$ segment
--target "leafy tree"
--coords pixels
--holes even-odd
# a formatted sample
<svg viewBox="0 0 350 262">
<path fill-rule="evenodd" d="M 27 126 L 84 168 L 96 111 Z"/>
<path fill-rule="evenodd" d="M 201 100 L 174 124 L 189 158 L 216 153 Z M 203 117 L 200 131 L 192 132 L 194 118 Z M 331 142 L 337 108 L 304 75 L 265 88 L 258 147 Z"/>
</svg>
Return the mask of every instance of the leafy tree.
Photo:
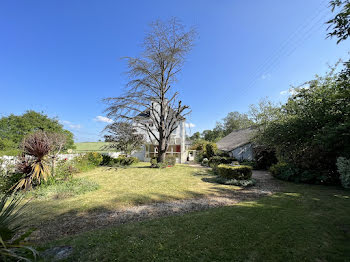
<svg viewBox="0 0 350 262">
<path fill-rule="evenodd" d="M 254 122 L 249 119 L 247 114 L 243 114 L 236 111 L 227 114 L 227 116 L 221 121 L 223 122 L 217 122 L 215 127 L 211 130 L 204 130 L 201 135 L 203 139 L 208 141 L 215 142 L 216 142 L 233 131 L 239 129 L 246 128 L 254 124 Z"/>
<path fill-rule="evenodd" d="M 64 129 L 57 119 L 53 119 L 42 113 L 36 112 L 31 110 L 21 115 L 14 115 L 12 114 L 6 117 L 0 118 L 0 150 L 11 149 L 18 147 L 20 143 L 26 135 L 34 132 L 39 130 L 58 133 L 64 134 L 66 138 L 66 143 L 63 149 L 74 148 L 74 144 L 73 135 L 70 131 Z"/>
<path fill-rule="evenodd" d="M 203 139 L 207 141 L 214 142 L 220 139 L 221 137 L 220 133 L 216 132 L 218 131 L 210 130 L 204 130 L 201 135 Z"/>
<path fill-rule="evenodd" d="M 350 157 L 350 81 L 339 81 L 339 74 L 335 74 L 333 70 L 323 77 L 317 77 L 313 80 L 300 87 L 295 89 L 296 94 L 290 97 L 285 105 L 282 106 L 278 119 L 269 124 L 260 137 L 260 141 L 276 149 L 279 159 L 291 164 L 300 170 L 314 171 L 315 176 L 313 181 L 334 183 L 338 181 L 339 174 L 337 173 L 335 164 L 337 157 L 341 156 L 346 157 Z"/>
<path fill-rule="evenodd" d="M 257 105 L 251 104 L 249 110 L 249 114 L 251 121 L 253 121 L 257 126 L 259 130 L 264 130 L 267 126 L 270 123 L 278 118 L 280 111 L 280 107 L 271 101 L 266 98 L 264 98 L 259 101 Z"/>
<path fill-rule="evenodd" d="M 139 149 L 144 143 L 144 139 L 143 135 L 138 133 L 135 127 L 131 124 L 127 122 L 115 122 L 109 125 L 104 129 L 109 133 L 103 137 L 105 137 L 105 141 L 111 143 L 107 147 L 112 149 L 116 149 L 122 151 L 127 155 L 129 155 L 134 151 Z"/>
<path fill-rule="evenodd" d="M 249 119 L 247 114 L 241 113 L 235 111 L 227 114 L 227 115 L 223 120 L 222 126 L 223 136 L 225 136 L 229 134 L 233 131 L 238 129 L 247 128 L 253 125 L 254 123 Z M 220 122 L 219 125 L 220 127 Z M 218 128 L 218 123 L 217 126 Z"/>
<path fill-rule="evenodd" d="M 126 92 L 122 95 L 118 97 L 111 97 L 104 100 L 110 105 L 106 110 L 108 117 L 113 118 L 118 121 L 132 121 L 138 125 L 138 127 L 145 131 L 151 141 L 158 146 L 158 153 L 157 162 L 164 162 L 165 154 L 169 146 L 171 135 L 178 126 L 179 121 L 183 121 L 185 116 L 189 113 L 189 106 L 183 105 L 174 89 L 178 74 L 182 70 L 187 53 L 191 50 L 195 33 L 193 29 L 187 31 L 183 25 L 174 18 L 167 22 L 157 21 L 151 24 L 151 30 L 146 36 L 143 45 L 144 49 L 142 54 L 138 57 L 127 57 L 129 82 L 126 87 Z"/>
<path fill-rule="evenodd" d="M 330 33 L 328 33 L 328 37 L 336 37 L 338 38 L 337 43 L 339 43 L 342 41 L 346 40 L 350 35 L 350 0 L 333 0 L 329 2 L 333 12 L 338 8 L 340 8 L 340 10 L 335 16 L 335 17 L 328 21 Z"/>
<path fill-rule="evenodd" d="M 196 132 L 190 137 L 189 138 L 191 141 L 195 141 L 199 139 L 200 139 L 200 134 L 201 136 L 200 132 Z"/>
</svg>

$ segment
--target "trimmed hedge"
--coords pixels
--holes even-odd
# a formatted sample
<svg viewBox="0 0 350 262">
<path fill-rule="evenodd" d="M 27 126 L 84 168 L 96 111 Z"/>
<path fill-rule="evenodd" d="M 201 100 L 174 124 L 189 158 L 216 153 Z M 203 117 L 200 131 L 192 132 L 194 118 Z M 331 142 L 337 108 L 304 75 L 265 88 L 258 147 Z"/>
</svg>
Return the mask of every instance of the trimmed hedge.
<svg viewBox="0 0 350 262">
<path fill-rule="evenodd" d="M 231 157 L 224 157 L 218 156 L 214 156 L 210 158 L 208 163 L 210 167 L 214 167 L 214 168 L 221 164 L 230 164 L 235 161 L 236 161 L 236 159 Z"/>
<path fill-rule="evenodd" d="M 220 176 L 224 178 L 231 179 L 244 180 L 248 180 L 251 178 L 252 174 L 252 168 L 249 166 L 232 166 L 224 164 L 219 164 L 216 169 L 216 173 Z"/>
</svg>

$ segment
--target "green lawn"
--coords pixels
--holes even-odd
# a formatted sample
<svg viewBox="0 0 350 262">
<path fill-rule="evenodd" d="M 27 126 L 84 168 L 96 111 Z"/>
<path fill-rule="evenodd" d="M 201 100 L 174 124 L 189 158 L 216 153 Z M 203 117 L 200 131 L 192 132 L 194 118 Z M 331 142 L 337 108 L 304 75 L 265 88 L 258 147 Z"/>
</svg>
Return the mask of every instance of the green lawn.
<svg viewBox="0 0 350 262">
<path fill-rule="evenodd" d="M 45 199 L 33 199 L 29 204 L 27 212 L 33 226 L 46 220 L 51 220 L 55 219 L 60 221 L 60 216 L 68 216 L 72 213 L 79 215 L 98 210 L 114 210 L 123 207 L 128 207 L 136 205 L 158 202 L 162 202 L 180 199 L 202 197 L 206 195 L 217 195 L 222 193 L 222 190 L 237 190 L 239 187 L 220 185 L 205 182 L 201 179 L 210 176 L 202 169 L 195 168 L 184 165 L 176 165 L 175 167 L 163 169 L 157 169 L 149 168 L 150 163 L 140 163 L 129 168 L 116 168 L 99 167 L 91 171 L 75 175 L 76 178 L 84 178 L 99 185 L 99 189 L 83 194 L 68 198 L 58 195 L 51 195 Z"/>
<path fill-rule="evenodd" d="M 63 245 L 71 245 L 74 249 L 74 254 L 66 261 L 350 261 L 350 192 L 338 188 L 322 186 L 293 184 L 285 182 L 284 193 L 278 193 L 270 197 L 265 197 L 255 202 L 243 202 L 235 206 L 216 208 L 205 211 L 135 223 L 93 231 L 51 243 L 52 246 Z"/>
<path fill-rule="evenodd" d="M 74 151 L 78 153 L 89 152 L 106 152 L 106 151 L 103 147 L 109 144 L 105 142 L 82 142 L 80 143 L 75 143 L 76 148 Z"/>
</svg>

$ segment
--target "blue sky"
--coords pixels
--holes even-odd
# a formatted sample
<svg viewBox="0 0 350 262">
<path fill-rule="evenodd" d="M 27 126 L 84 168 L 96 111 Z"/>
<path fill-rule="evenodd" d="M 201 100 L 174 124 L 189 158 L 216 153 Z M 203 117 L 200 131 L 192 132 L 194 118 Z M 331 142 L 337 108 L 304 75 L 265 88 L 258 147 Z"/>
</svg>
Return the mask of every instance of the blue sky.
<svg viewBox="0 0 350 262">
<path fill-rule="evenodd" d="M 88 0 L 16 1 L 9 0 L 0 2 L 0 89 L 1 93 L 0 115 L 5 116 L 11 113 L 20 114 L 29 109 L 42 111 L 52 117 L 58 117 L 67 129 L 72 130 L 77 141 L 96 141 L 106 123 L 102 122 L 105 105 L 100 100 L 105 97 L 121 95 L 126 79 L 123 73 L 126 69 L 125 64 L 120 58 L 126 56 L 137 56 L 141 51 L 141 43 L 150 21 L 178 17 L 186 26 L 196 26 L 198 34 L 194 49 L 189 55 L 176 87 L 180 91 L 181 99 L 193 109 L 188 121 L 194 125 L 191 132 L 214 128 L 215 123 L 231 111 L 246 112 L 250 104 L 257 103 L 260 98 L 267 97 L 275 101 L 285 101 L 290 85 L 298 85 L 327 70 L 327 63 L 333 64 L 340 58 L 348 58 L 349 40 L 336 46 L 336 39 L 326 39 L 326 22 L 331 16 L 325 0 L 291 0 L 287 1 L 269 0 L 235 0 L 135 1 L 92 1 Z"/>
</svg>

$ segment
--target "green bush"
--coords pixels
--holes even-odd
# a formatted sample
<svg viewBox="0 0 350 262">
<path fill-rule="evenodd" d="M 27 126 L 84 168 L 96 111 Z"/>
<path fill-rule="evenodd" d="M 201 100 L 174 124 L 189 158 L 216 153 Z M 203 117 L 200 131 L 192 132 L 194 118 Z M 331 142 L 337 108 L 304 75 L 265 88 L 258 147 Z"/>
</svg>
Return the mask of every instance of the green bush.
<svg viewBox="0 0 350 262">
<path fill-rule="evenodd" d="M 157 158 L 151 158 L 150 163 L 151 163 L 151 167 L 154 168 L 164 168 L 168 166 L 169 165 L 165 162 L 162 163 L 157 161 Z"/>
<path fill-rule="evenodd" d="M 251 178 L 252 174 L 252 168 L 249 166 L 232 166 L 224 164 L 219 164 L 221 165 L 218 165 L 215 172 L 220 176 L 224 178 L 231 179 L 244 180 L 248 180 Z"/>
<path fill-rule="evenodd" d="M 207 158 L 211 158 L 211 157 L 215 156 L 216 152 L 217 152 L 217 148 L 216 144 L 212 143 L 208 143 L 208 145 L 207 143 L 205 147 L 206 149 L 206 156 Z"/>
<path fill-rule="evenodd" d="M 112 157 L 106 154 L 102 154 L 102 162 L 99 164 L 102 166 L 109 166 L 113 165 L 114 162 L 113 162 L 115 158 Z"/>
<path fill-rule="evenodd" d="M 139 159 L 135 157 L 131 157 L 119 156 L 120 157 L 116 158 L 113 160 L 114 164 L 114 165 L 121 166 L 129 166 L 133 164 L 135 164 L 139 162 Z"/>
<path fill-rule="evenodd" d="M 135 164 L 139 162 L 139 159 L 135 157 L 132 157 L 120 156 L 116 158 L 111 157 L 107 155 L 104 155 L 103 158 L 103 162 L 102 160 L 101 165 L 106 166 L 129 166 L 133 164 Z"/>
<path fill-rule="evenodd" d="M 210 158 L 208 163 L 210 167 L 215 168 L 219 165 L 222 164 L 230 164 L 235 161 L 236 161 L 236 159 L 231 157 L 224 157 L 218 156 L 214 156 Z"/>
<path fill-rule="evenodd" d="M 100 165 L 103 160 L 103 156 L 99 153 L 95 152 L 90 152 L 86 154 L 86 156 L 88 160 L 88 162 L 95 166 L 96 166 Z"/>
<path fill-rule="evenodd" d="M 308 183 L 314 183 L 318 184 L 325 183 L 329 183 L 329 181 L 327 175 L 323 175 L 318 172 L 310 170 L 303 170 L 292 165 L 284 162 L 279 162 L 276 164 L 271 166 L 269 170 L 272 174 L 275 177 L 282 180 L 288 181 Z"/>
<path fill-rule="evenodd" d="M 176 163 L 176 156 L 170 155 L 169 155 L 165 157 L 165 161 L 168 166 L 174 166 Z"/>
<path fill-rule="evenodd" d="M 79 171 L 74 165 L 74 161 L 70 161 L 65 159 L 58 161 L 56 166 L 55 173 L 55 179 L 61 179 L 66 180 L 72 178 L 73 174 L 78 173 Z"/>
<path fill-rule="evenodd" d="M 339 157 L 338 159 L 337 157 L 337 168 L 340 175 L 340 179 L 341 185 L 345 188 L 350 188 L 350 159 L 347 159 L 343 157 Z"/>
</svg>

